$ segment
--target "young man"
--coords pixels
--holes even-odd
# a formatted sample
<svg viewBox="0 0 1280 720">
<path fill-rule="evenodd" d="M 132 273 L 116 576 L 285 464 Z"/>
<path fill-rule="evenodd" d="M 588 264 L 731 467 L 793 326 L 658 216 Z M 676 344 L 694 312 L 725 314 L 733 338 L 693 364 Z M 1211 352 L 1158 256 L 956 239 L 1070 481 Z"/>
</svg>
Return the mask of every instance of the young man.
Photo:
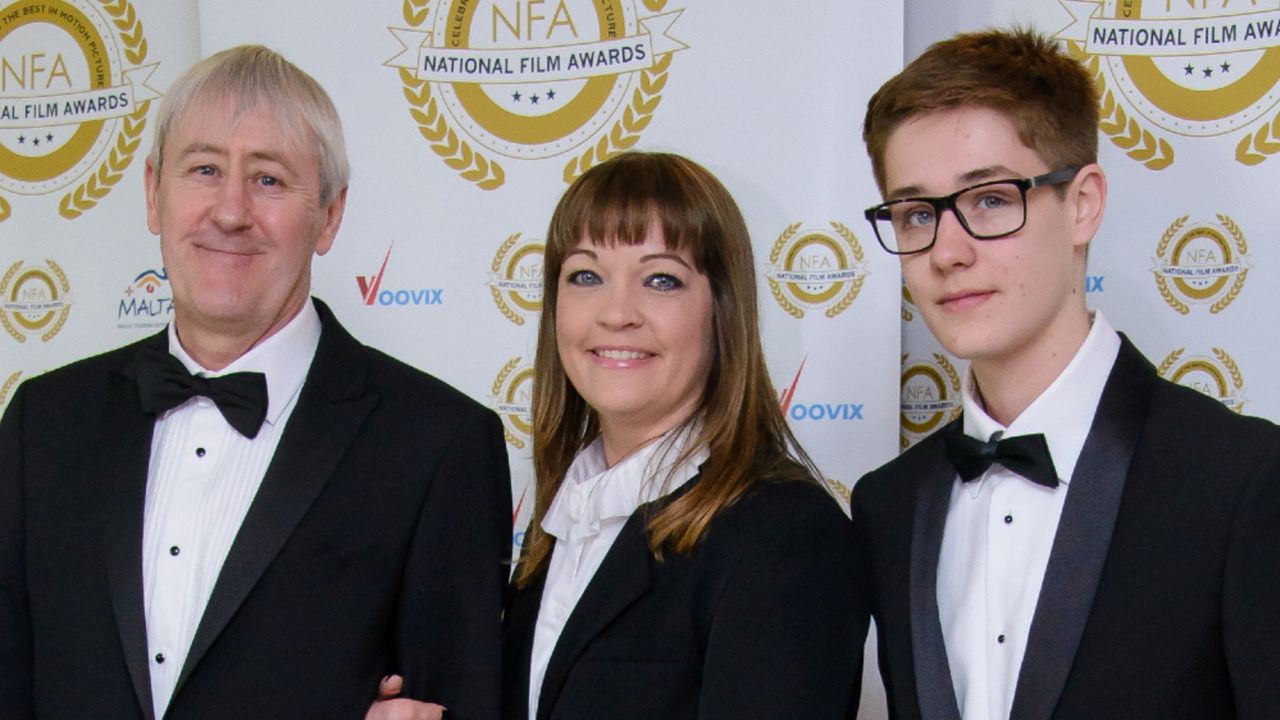
<svg viewBox="0 0 1280 720">
<path fill-rule="evenodd" d="M 900 256 L 905 282 L 931 331 L 949 352 L 970 361 L 962 417 L 860 481 L 853 492 L 852 515 L 872 578 L 881 670 L 895 719 L 1082 718 L 1273 718 L 1280 709 L 1280 561 L 1280 428 L 1262 420 L 1237 416 L 1213 400 L 1159 378 L 1153 366 L 1085 300 L 1086 255 L 1104 210 L 1108 185 L 1096 160 L 1098 105 L 1089 74 L 1048 39 L 1025 30 L 965 34 L 935 45 L 877 92 L 868 107 L 863 133 L 885 203 L 866 211 L 884 248 Z"/>
<path fill-rule="evenodd" d="M 32 379 L 19 388 L 0 425 L 0 718 L 29 719 L 357 718 L 364 715 L 385 673 L 400 673 L 404 698 L 440 702 L 459 720 L 498 718 L 501 653 L 500 614 L 509 554 L 511 505 L 505 446 L 497 416 L 443 383 L 357 342 L 310 292 L 311 259 L 331 248 L 344 212 L 348 172 L 340 122 L 328 95 L 312 78 L 265 47 L 245 46 L 218 53 L 193 67 L 168 90 L 157 120 L 156 144 L 145 169 L 148 226 L 157 235 L 174 296 L 173 322 L 164 333 Z"/>
</svg>

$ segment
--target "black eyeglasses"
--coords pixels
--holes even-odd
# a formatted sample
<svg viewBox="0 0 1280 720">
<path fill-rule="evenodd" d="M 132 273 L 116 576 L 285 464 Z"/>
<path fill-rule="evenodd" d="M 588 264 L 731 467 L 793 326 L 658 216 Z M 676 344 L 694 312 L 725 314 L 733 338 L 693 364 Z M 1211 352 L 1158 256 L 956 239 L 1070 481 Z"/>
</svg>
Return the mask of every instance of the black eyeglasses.
<svg viewBox="0 0 1280 720">
<path fill-rule="evenodd" d="M 899 256 L 928 251 L 935 244 L 940 216 L 946 210 L 951 210 L 963 228 L 977 240 L 990 240 L 1009 236 L 1022 229 L 1026 221 L 1026 194 L 1031 188 L 1061 184 L 1071 181 L 1080 170 L 1080 166 L 1070 166 L 1031 178 L 993 180 L 967 187 L 943 197 L 913 197 L 894 200 L 866 209 L 865 216 L 872 226 L 880 244 L 888 252 Z"/>
</svg>

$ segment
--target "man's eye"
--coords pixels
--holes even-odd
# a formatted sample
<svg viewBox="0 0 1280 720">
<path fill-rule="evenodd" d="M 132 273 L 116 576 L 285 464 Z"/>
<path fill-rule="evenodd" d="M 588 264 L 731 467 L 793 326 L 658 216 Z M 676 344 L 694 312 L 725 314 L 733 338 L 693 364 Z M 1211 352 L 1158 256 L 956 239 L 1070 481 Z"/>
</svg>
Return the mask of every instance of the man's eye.
<svg viewBox="0 0 1280 720">
<path fill-rule="evenodd" d="M 928 206 L 916 206 L 904 209 L 899 216 L 898 226 L 909 229 L 929 226 L 934 223 L 935 217 L 933 208 Z"/>
<path fill-rule="evenodd" d="M 282 184 L 278 178 L 268 175 L 264 175 L 259 177 L 258 181 L 260 185 L 268 187 L 274 187 Z"/>
</svg>

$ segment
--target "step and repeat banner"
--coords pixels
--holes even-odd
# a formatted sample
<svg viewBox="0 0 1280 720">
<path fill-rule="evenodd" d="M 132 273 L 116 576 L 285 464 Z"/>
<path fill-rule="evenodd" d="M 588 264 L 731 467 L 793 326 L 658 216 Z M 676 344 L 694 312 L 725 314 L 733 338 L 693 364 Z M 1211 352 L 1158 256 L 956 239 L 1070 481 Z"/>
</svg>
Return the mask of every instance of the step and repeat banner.
<svg viewBox="0 0 1280 720">
<path fill-rule="evenodd" d="M 1167 379 L 1195 388 L 1239 412 L 1280 420 L 1280 325 L 1273 316 L 1280 303 L 1280 247 L 1276 235 L 1280 214 L 1275 188 L 1280 187 L 1280 0 L 1018 0 L 972 2 L 956 27 L 930 29 L 935 41 L 953 32 L 1017 24 L 1035 27 L 1058 38 L 1092 72 L 1100 94 L 1100 162 L 1108 174 L 1110 195 L 1104 225 L 1091 246 L 1086 290 L 1090 306 L 1101 309 L 1116 328 L 1127 334 Z M 959 414 L 963 362 L 947 355 L 930 335 L 905 289 L 903 299 L 902 448 L 910 445 Z M 944 3 L 926 0 L 940 12 Z"/>
<path fill-rule="evenodd" d="M 830 0 L 782 5 L 706 0 L 383 0 L 360 3 L 228 0 L 0 0 L 0 406 L 31 375 L 159 331 L 173 308 L 156 238 L 146 229 L 141 177 L 157 103 L 175 76 L 199 58 L 241 42 L 269 44 L 316 77 L 333 96 L 343 120 L 354 172 L 345 222 L 332 251 L 315 262 L 315 290 L 359 338 L 444 379 L 493 408 L 503 419 L 511 458 L 517 546 L 529 514 L 531 364 L 541 300 L 543 236 L 555 201 L 574 177 L 613 153 L 633 148 L 684 153 L 716 172 L 740 203 L 753 233 L 766 352 L 781 405 L 835 494 L 846 497 L 854 480 L 957 415 L 964 363 L 947 355 L 930 337 L 892 259 L 879 249 L 860 212 L 878 199 L 859 136 L 866 98 L 903 64 L 904 3 Z M 1090 254 L 1088 297 L 1173 380 L 1207 393 L 1237 411 L 1280 419 L 1279 336 L 1269 311 L 1280 304 L 1275 232 L 1280 216 L 1273 189 L 1280 186 L 1280 0 L 1206 3 L 1201 0 L 993 0 L 969 3 L 953 28 L 930 19 L 928 34 L 1020 23 L 1052 33 L 1092 71 L 1102 95 L 1101 159 L 1110 179 L 1110 210 Z M 862 715 L 883 716 L 877 682 L 874 687 Z M 918 10 L 946 11 L 950 3 L 924 0 Z"/>
</svg>

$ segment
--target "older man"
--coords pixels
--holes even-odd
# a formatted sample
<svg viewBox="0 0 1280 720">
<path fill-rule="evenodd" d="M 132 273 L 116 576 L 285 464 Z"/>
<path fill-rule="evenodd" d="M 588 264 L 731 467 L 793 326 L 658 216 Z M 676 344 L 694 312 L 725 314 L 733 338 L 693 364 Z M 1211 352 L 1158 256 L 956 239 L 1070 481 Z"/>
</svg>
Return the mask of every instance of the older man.
<svg viewBox="0 0 1280 720">
<path fill-rule="evenodd" d="M 309 297 L 311 256 L 329 251 L 343 218 L 348 171 L 339 119 L 327 94 L 312 78 L 265 47 L 239 47 L 204 60 L 175 82 L 159 112 L 155 148 L 145 170 L 148 227 L 158 235 L 174 295 L 174 320 L 165 333 L 32 379 L 15 392 L 0 431 L 0 718 L 357 718 L 365 712 L 385 674 L 404 676 L 403 697 L 443 704 L 455 719 L 497 717 L 501 608 L 510 538 L 510 498 L 506 454 L 497 417 L 441 382 L 356 342 L 323 304 Z"/>
</svg>

